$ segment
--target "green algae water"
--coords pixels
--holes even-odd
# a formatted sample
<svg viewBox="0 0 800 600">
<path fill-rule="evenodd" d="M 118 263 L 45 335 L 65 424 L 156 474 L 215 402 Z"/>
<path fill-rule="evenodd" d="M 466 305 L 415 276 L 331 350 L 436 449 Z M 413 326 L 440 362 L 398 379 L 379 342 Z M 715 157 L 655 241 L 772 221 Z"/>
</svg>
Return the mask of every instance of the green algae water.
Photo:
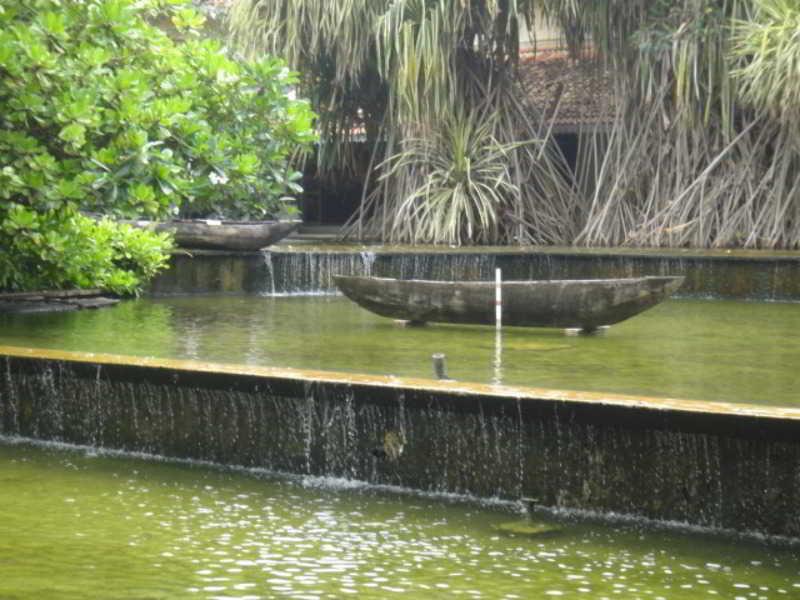
<svg viewBox="0 0 800 600">
<path fill-rule="evenodd" d="M 506 328 L 499 337 L 493 328 L 435 324 L 420 328 L 405 328 L 362 309 L 343 298 L 328 296 L 269 297 L 216 295 L 134 300 L 102 311 L 27 315 L 0 315 L 0 344 L 167 358 L 187 358 L 200 360 L 402 376 L 432 377 L 431 354 L 446 353 L 449 377 L 464 381 L 636 394 L 667 397 L 791 406 L 800 406 L 797 366 L 800 362 L 800 303 L 765 303 L 734 301 L 670 300 L 597 336 L 566 336 L 561 330 Z"/>
<path fill-rule="evenodd" d="M 800 598 L 800 558 L 797 545 L 650 528 L 643 524 L 588 523 L 519 514 L 510 507 L 398 493 L 311 478 L 281 478 L 253 471 L 237 471 L 204 465 L 98 454 L 94 451 L 36 445 L 0 437 L 0 599 L 36 599 L 301 598 L 549 598 Z"/>
</svg>

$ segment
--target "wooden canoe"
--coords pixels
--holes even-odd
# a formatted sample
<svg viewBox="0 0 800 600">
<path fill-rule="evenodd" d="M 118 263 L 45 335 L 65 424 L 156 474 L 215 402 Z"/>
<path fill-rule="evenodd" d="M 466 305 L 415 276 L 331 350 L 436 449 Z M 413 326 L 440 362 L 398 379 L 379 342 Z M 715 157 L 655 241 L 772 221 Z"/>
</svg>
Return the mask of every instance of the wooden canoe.
<svg viewBox="0 0 800 600">
<path fill-rule="evenodd" d="M 683 277 L 662 276 L 619 279 L 508 281 L 502 282 L 502 323 L 509 326 L 579 328 L 588 331 L 625 320 L 659 303 L 677 290 L 683 282 Z M 438 322 L 491 325 L 495 323 L 495 283 L 486 281 L 443 281 L 403 280 L 373 277 L 335 276 L 335 282 L 344 295 L 364 308 L 382 316 L 416 322 Z"/>
<path fill-rule="evenodd" d="M 169 231 L 174 234 L 176 246 L 186 248 L 212 249 L 223 250 L 252 251 L 271 245 L 281 240 L 299 227 L 302 221 L 227 221 L 205 220 L 174 220 L 161 223 L 142 221 L 134 222 L 139 227 L 149 227 L 158 231 Z"/>
</svg>

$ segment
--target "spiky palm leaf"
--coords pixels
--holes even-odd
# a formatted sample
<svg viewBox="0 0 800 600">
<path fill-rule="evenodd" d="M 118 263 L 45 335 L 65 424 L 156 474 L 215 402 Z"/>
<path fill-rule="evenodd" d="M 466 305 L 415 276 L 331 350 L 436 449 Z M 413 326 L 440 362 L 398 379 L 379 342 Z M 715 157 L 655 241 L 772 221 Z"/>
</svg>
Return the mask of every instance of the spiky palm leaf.
<svg viewBox="0 0 800 600">
<path fill-rule="evenodd" d="M 762 0 L 757 2 L 752 17 L 735 22 L 733 29 L 733 55 L 738 64 L 732 75 L 740 85 L 740 95 L 743 100 L 758 110 L 765 111 L 785 124 L 796 125 L 800 123 L 800 28 L 800 4 L 795 0 Z"/>
<path fill-rule="evenodd" d="M 400 172 L 410 171 L 419 173 L 422 184 L 400 201 L 393 216 L 392 235 L 397 240 L 407 239 L 412 231 L 418 242 L 441 243 L 460 245 L 467 243 L 495 243 L 513 236 L 515 204 L 519 195 L 519 188 L 513 181 L 509 158 L 523 143 L 501 143 L 493 135 L 494 126 L 491 116 L 457 113 L 444 119 L 436 130 L 426 137 L 410 138 L 403 141 L 401 152 L 389 158 L 383 166 L 382 177 L 391 180 Z"/>
</svg>

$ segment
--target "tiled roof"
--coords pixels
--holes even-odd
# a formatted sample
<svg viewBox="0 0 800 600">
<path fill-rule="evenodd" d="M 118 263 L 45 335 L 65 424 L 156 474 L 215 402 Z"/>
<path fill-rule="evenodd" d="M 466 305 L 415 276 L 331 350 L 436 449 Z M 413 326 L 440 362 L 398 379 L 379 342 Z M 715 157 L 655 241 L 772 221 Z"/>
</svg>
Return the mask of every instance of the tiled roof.
<svg viewBox="0 0 800 600">
<path fill-rule="evenodd" d="M 555 52 L 539 52 L 534 54 L 523 55 L 520 60 L 520 75 L 530 103 L 547 117 L 552 116 L 559 94 L 561 96 L 553 127 L 555 132 L 572 132 L 582 127 L 595 127 L 609 124 L 614 119 L 615 107 L 612 83 L 609 74 L 594 60 L 572 60 L 563 51 Z"/>
</svg>

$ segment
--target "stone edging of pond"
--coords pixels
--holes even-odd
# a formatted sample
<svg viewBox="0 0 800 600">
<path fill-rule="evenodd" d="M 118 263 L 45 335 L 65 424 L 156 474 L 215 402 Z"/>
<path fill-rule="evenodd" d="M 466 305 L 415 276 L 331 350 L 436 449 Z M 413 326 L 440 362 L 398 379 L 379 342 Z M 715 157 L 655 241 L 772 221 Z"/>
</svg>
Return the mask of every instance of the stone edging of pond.
<svg viewBox="0 0 800 600">
<path fill-rule="evenodd" d="M 86 309 L 95 309 L 114 305 L 120 302 L 119 298 L 97 289 L 87 290 L 52 290 L 25 292 L 0 293 L 0 313 L 29 313 L 62 312 Z"/>
</svg>

